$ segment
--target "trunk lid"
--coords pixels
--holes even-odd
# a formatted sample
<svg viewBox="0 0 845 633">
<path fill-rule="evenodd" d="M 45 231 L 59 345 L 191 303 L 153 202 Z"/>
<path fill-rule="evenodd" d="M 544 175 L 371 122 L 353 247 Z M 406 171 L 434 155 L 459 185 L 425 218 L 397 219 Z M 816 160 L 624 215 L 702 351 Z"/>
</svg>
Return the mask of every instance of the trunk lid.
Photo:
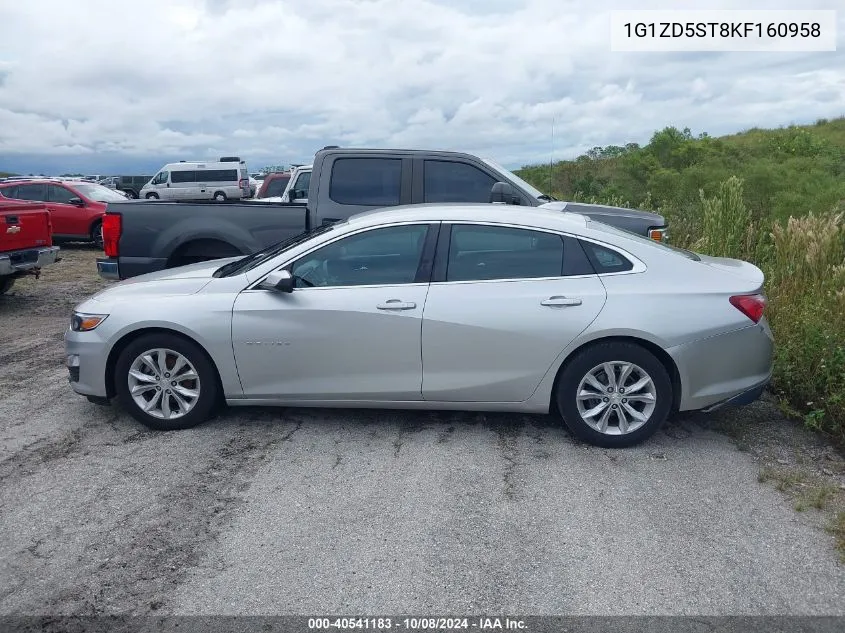
<svg viewBox="0 0 845 633">
<path fill-rule="evenodd" d="M 44 205 L 8 204 L 0 204 L 0 252 L 7 252 L 52 246 L 50 217 L 49 212 Z"/>
<path fill-rule="evenodd" d="M 756 266 L 746 261 L 730 258 L 709 256 L 698 253 L 701 263 L 713 268 L 724 272 L 746 281 L 751 288 L 748 292 L 752 292 L 761 289 L 765 279 L 762 271 Z"/>
</svg>

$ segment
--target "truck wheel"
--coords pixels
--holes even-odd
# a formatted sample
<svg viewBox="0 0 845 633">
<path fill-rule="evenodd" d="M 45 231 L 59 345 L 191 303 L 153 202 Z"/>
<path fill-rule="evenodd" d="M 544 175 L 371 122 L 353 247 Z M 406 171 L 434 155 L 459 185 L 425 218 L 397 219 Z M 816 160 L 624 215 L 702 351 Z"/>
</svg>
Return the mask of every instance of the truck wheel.
<svg viewBox="0 0 845 633">
<path fill-rule="evenodd" d="M 218 202 L 224 202 L 228 199 L 225 193 L 221 191 L 219 191 L 214 193 L 213 199 Z"/>
<path fill-rule="evenodd" d="M 137 199 L 139 197 L 138 196 L 134 191 L 130 190 L 124 190 L 124 192 L 129 198 L 133 199 Z"/>
<path fill-rule="evenodd" d="M 152 199 L 159 199 L 159 195 L 156 193 L 147 193 L 145 197 L 145 198 L 149 200 Z"/>
<path fill-rule="evenodd" d="M 104 242 L 103 239 L 103 235 L 102 222 L 98 221 L 93 225 L 90 236 L 91 240 L 94 244 L 97 249 L 103 249 Z"/>
<path fill-rule="evenodd" d="M 14 284 L 16 278 L 9 276 L 0 277 L 0 295 L 5 294 Z"/>
<path fill-rule="evenodd" d="M 655 433 L 665 422 L 672 406 L 673 394 L 671 379 L 664 365 L 649 351 L 638 345 L 626 342 L 608 342 L 594 345 L 581 351 L 568 363 L 559 378 L 555 394 L 559 410 L 567 427 L 579 438 L 593 445 L 609 448 L 622 448 L 640 443 Z"/>
<path fill-rule="evenodd" d="M 115 392 L 122 406 L 137 420 L 146 426 L 158 430 L 177 430 L 191 428 L 207 420 L 212 414 L 219 400 L 220 390 L 216 370 L 202 349 L 191 341 L 173 334 L 149 334 L 132 341 L 119 355 L 115 368 Z"/>
</svg>

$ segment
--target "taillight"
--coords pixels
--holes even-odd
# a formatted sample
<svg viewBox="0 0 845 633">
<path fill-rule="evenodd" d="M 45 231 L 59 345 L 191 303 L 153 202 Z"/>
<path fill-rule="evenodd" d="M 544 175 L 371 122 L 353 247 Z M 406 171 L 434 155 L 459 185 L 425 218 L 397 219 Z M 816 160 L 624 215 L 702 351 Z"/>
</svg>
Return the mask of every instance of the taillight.
<svg viewBox="0 0 845 633">
<path fill-rule="evenodd" d="M 668 229 L 665 227 L 659 228 L 650 229 L 648 233 L 650 239 L 660 242 L 668 240 Z"/>
<path fill-rule="evenodd" d="M 119 257 L 119 244 L 122 228 L 122 217 L 118 214 L 106 214 L 103 218 L 102 222 L 103 240 L 103 246 L 104 252 L 107 257 Z"/>
<path fill-rule="evenodd" d="M 759 322 L 767 305 L 767 301 L 764 295 L 760 294 L 752 295 L 738 295 L 730 297 L 730 303 L 755 323 Z"/>
</svg>

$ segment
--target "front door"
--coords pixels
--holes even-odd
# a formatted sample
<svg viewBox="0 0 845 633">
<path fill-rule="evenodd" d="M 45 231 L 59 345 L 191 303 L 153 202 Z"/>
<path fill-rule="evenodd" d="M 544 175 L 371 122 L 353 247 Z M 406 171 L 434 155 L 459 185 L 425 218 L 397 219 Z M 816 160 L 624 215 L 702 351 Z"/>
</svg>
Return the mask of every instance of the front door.
<svg viewBox="0 0 845 633">
<path fill-rule="evenodd" d="M 67 236 L 74 235 L 88 235 L 83 217 L 84 211 L 80 206 L 70 204 L 70 200 L 74 198 L 81 199 L 79 195 L 60 185 L 50 184 L 47 188 L 47 205 L 50 211 L 54 234 Z"/>
<path fill-rule="evenodd" d="M 250 288 L 239 295 L 234 305 L 232 334 L 235 357 L 245 396 L 297 400 L 419 401 L 421 397 L 422 371 L 420 342 L 421 320 L 428 290 L 422 255 L 427 244 L 428 224 L 413 224 L 370 229 L 342 238 L 308 253 L 289 266 L 297 287 L 290 293 Z"/>
</svg>

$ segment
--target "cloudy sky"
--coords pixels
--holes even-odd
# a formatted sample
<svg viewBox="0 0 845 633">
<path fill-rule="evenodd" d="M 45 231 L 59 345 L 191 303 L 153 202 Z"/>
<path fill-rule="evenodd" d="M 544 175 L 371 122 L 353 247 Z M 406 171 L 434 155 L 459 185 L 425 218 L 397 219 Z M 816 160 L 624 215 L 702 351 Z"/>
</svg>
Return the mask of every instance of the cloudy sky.
<svg viewBox="0 0 845 633">
<path fill-rule="evenodd" d="M 655 130 L 671 124 L 717 135 L 759 126 L 778 126 L 845 114 L 845 11 L 840 0 L 745 0 L 744 9 L 839 9 L 837 51 L 820 53 L 623 53 L 610 51 L 610 10 L 670 8 L 681 3 L 613 0 L 147 0 L 7 0 L 0 3 L 0 169 L 25 173 L 77 171 L 106 174 L 156 170 L 165 160 L 202 159 L 227 154 L 245 157 L 253 169 L 269 164 L 305 163 L 323 145 L 457 149 L 482 154 L 512 167 L 572 157 L 596 145 L 645 142 Z M 696 8 L 736 8 L 737 3 L 701 0 Z"/>
</svg>

